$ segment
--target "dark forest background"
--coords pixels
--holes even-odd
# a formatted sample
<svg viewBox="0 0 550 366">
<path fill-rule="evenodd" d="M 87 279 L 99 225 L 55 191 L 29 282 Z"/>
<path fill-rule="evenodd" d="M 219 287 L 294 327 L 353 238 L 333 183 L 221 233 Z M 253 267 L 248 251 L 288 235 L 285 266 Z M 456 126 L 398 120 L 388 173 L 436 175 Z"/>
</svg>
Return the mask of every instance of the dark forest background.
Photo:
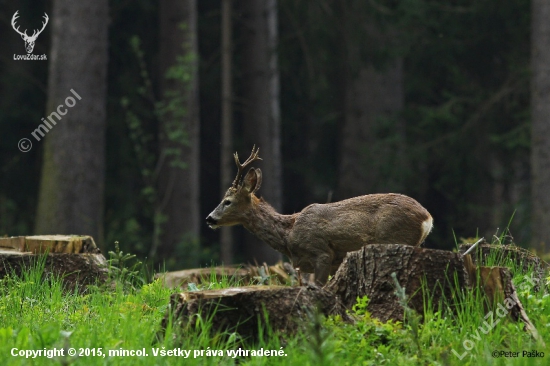
<svg viewBox="0 0 550 366">
<path fill-rule="evenodd" d="M 543 253 L 550 251 L 550 15 L 550 4 L 543 0 L 454 0 L 316 0 L 211 0 L 0 1 L 0 235 L 59 234 L 92 234 L 104 250 L 110 250 L 118 240 L 122 249 L 170 269 L 247 261 L 276 261 L 279 255 L 240 228 L 211 231 L 203 219 L 217 205 L 236 172 L 232 154 L 235 150 L 245 159 L 254 144 L 259 145 L 264 182 L 259 193 L 282 213 L 298 212 L 307 205 L 378 192 L 401 192 L 418 200 L 434 216 L 435 226 L 425 245 L 432 248 L 452 249 L 459 238 L 500 235 L 508 226 L 515 242 Z M 20 29 L 40 29 L 45 11 L 50 21 L 37 39 L 33 54 L 47 54 L 47 61 L 16 61 L 13 56 L 26 54 L 23 41 L 11 26 L 12 18 L 17 10 Z M 31 134 L 71 93 L 71 88 L 83 98 L 38 142 Z M 34 144 L 30 152 L 20 152 L 17 143 L 27 137 Z"/>
</svg>

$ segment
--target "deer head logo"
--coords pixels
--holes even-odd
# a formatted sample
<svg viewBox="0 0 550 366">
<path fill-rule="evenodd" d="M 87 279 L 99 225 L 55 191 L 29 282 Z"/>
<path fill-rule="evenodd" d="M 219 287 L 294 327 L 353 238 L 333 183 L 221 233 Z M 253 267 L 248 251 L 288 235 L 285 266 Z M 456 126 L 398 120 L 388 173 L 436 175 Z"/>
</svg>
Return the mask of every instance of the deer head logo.
<svg viewBox="0 0 550 366">
<path fill-rule="evenodd" d="M 42 22 L 42 28 L 38 32 L 35 28 L 31 36 L 27 35 L 26 30 L 23 32 L 19 31 L 19 25 L 16 29 L 16 20 L 19 16 L 17 10 L 16 13 L 13 15 L 11 23 L 14 30 L 19 34 L 20 34 L 25 43 L 25 46 L 27 53 L 32 53 L 35 45 L 35 42 L 39 34 L 43 31 L 47 24 L 49 19 L 46 12 L 44 16 L 45 22 Z"/>
</svg>

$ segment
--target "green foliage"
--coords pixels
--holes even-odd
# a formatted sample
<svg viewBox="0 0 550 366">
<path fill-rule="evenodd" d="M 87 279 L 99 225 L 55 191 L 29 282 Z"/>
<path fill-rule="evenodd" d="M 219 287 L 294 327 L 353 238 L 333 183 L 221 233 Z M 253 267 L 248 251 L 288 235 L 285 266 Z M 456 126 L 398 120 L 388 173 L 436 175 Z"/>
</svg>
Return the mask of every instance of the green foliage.
<svg viewBox="0 0 550 366">
<path fill-rule="evenodd" d="M 376 319 L 372 318 L 370 313 L 365 309 L 368 302 L 368 298 L 362 297 L 353 308 L 353 313 L 355 320 L 355 324 L 351 324 L 343 323 L 339 317 L 329 317 L 326 321 L 325 325 L 333 334 L 335 359 L 339 360 L 339 364 L 347 365 L 362 364 L 360 363 L 371 365 L 388 363 L 393 364 L 387 358 L 392 353 L 396 356 L 395 351 L 401 351 L 402 345 L 400 340 L 404 340 L 404 331 L 401 323 L 391 321 L 386 323 L 383 323 Z M 403 360 L 407 355 L 401 355 Z"/>
<path fill-rule="evenodd" d="M 399 301 L 399 304 L 403 307 L 405 315 L 404 317 L 408 325 L 408 328 L 411 334 L 411 337 L 415 344 L 418 351 L 418 355 L 422 358 L 422 350 L 419 339 L 420 337 L 420 327 L 421 319 L 419 315 L 413 309 L 408 306 L 408 298 L 406 295 L 405 289 L 401 287 L 397 279 L 395 272 L 392 272 L 391 276 L 394 282 L 396 289 L 395 293 Z"/>
<path fill-rule="evenodd" d="M 63 291 L 61 278 L 41 278 L 42 268 L 39 264 L 27 269 L 20 276 L 12 275 L 0 281 L 0 290 L 3 294 L 0 299 L 0 343 L 0 359 L 3 365 L 25 365 L 31 363 L 38 365 L 65 364 L 88 365 L 92 364 L 103 365 L 109 358 L 86 356 L 68 357 L 65 350 L 65 357 L 25 359 L 24 357 L 12 357 L 10 351 L 15 347 L 21 350 L 27 349 L 76 348 L 101 348 L 105 353 L 109 349 L 116 349 L 120 347 L 140 349 L 145 346 L 152 345 L 167 306 L 167 300 L 171 292 L 164 288 L 160 280 L 142 286 L 131 295 L 120 291 L 112 292 L 91 288 L 90 292 L 84 296 Z M 118 358 L 118 364 L 135 364 L 135 359 Z"/>
<path fill-rule="evenodd" d="M 309 321 L 307 325 L 306 334 L 310 351 L 310 359 L 313 364 L 323 366 L 334 365 L 336 359 L 334 349 L 334 344 L 330 341 L 332 335 L 330 329 L 324 327 L 324 320 L 322 315 L 318 312 L 308 312 L 308 317 Z"/>
<path fill-rule="evenodd" d="M 142 264 L 140 261 L 136 260 L 136 255 L 127 253 L 125 255 L 120 249 L 118 241 L 115 241 L 115 251 L 109 251 L 108 268 L 110 280 L 115 281 L 116 284 L 122 286 L 123 289 L 135 289 L 135 285 L 142 285 L 144 282 L 140 271 Z"/>
<path fill-rule="evenodd" d="M 357 315 L 362 316 L 366 316 L 368 312 L 367 309 L 367 305 L 368 307 L 369 300 L 367 296 L 362 296 L 364 297 L 357 297 L 356 302 L 352 307 L 352 311 Z"/>
</svg>

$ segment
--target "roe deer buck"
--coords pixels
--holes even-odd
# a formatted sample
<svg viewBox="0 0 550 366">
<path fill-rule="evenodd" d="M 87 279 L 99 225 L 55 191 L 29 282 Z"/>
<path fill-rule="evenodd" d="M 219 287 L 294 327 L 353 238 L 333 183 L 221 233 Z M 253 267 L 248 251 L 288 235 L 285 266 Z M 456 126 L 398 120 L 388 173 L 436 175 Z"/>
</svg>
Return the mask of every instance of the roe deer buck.
<svg viewBox="0 0 550 366">
<path fill-rule="evenodd" d="M 255 161 L 262 159 L 258 157 L 259 150 L 254 147 L 250 156 L 242 165 L 236 152 L 234 156 L 238 169 L 237 176 L 221 202 L 206 218 L 207 223 L 213 230 L 219 227 L 242 224 L 245 228 L 272 247 L 290 258 L 294 267 L 308 273 L 314 272 L 316 281 L 320 284 L 324 284 L 330 274 L 334 274 L 348 252 L 358 250 L 368 244 L 404 244 L 419 246 L 430 232 L 434 221 L 428 211 L 415 200 L 407 196 L 399 194 L 373 194 L 356 197 L 333 203 L 309 205 L 300 212 L 289 215 L 278 214 L 266 201 L 255 196 L 262 182 L 262 174 L 260 169 L 250 168 L 243 178 L 243 171 Z"/>
</svg>

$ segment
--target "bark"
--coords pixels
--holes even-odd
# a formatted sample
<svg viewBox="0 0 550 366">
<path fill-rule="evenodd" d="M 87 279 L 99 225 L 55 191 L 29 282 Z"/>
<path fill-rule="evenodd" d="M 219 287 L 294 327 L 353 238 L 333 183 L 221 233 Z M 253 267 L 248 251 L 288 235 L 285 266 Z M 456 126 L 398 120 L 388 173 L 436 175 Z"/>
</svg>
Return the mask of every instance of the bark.
<svg viewBox="0 0 550 366">
<path fill-rule="evenodd" d="M 256 286 L 252 287 L 241 287 L 218 290 L 189 292 L 172 295 L 169 309 L 161 325 L 165 330 L 171 318 L 175 320 L 174 328 L 192 329 L 197 326 L 197 315 L 201 315 L 201 319 L 211 319 L 212 333 L 219 334 L 226 331 L 231 332 L 235 331 L 245 339 L 257 341 L 260 327 L 266 329 L 267 326 L 275 332 L 280 332 L 285 335 L 292 335 L 302 328 L 309 322 L 311 314 L 317 312 L 326 315 L 339 315 L 345 320 L 350 320 L 344 308 L 334 295 L 316 286 L 299 287 L 277 286 Z"/>
<path fill-rule="evenodd" d="M 232 75 L 232 59 L 233 53 L 232 30 L 232 0 L 222 0 L 222 32 L 221 36 L 222 40 L 222 125 L 221 138 L 222 142 L 220 162 L 221 160 L 221 197 L 231 184 L 235 167 L 233 157 L 233 98 Z M 233 231 L 231 227 L 222 227 L 220 235 L 221 259 L 222 263 L 228 265 L 233 262 L 234 249 L 233 246 Z"/>
<path fill-rule="evenodd" d="M 244 100 L 243 120 L 244 126 L 244 139 L 247 145 L 246 151 L 254 144 L 260 147 L 260 153 L 263 159 L 261 166 L 264 178 L 260 194 L 278 211 L 282 211 L 282 183 L 280 115 L 279 98 L 279 74 L 277 60 L 277 0 L 247 0 L 240 2 L 243 8 L 244 30 L 243 42 L 244 46 L 244 53 L 242 61 L 243 68 Z M 245 260 L 273 263 L 281 259 L 281 255 L 277 252 L 248 233 L 245 240 Z"/>
<path fill-rule="evenodd" d="M 44 154 L 39 193 L 35 232 L 42 234 L 78 234 L 93 235 L 101 244 L 103 239 L 104 184 L 105 176 L 105 141 L 108 44 L 108 30 L 109 18 L 107 1 L 79 2 L 67 0 L 55 0 L 49 26 L 52 30 L 52 44 L 49 56 L 48 97 L 46 113 L 56 124 L 50 122 L 51 128 L 45 138 Z M 59 119 L 51 114 L 58 110 L 58 106 L 67 104 L 68 97 L 74 98 L 74 107 L 63 107 L 60 111 L 66 110 L 66 114 Z M 82 99 L 77 98 L 70 90 L 75 91 Z"/>
<path fill-rule="evenodd" d="M 532 120 L 531 143 L 531 163 L 532 181 L 531 185 L 532 221 L 532 230 L 533 244 L 543 251 L 550 252 L 550 196 L 548 192 L 550 188 L 550 24 L 548 20 L 550 16 L 550 2 L 543 0 L 532 0 L 531 41 L 531 66 L 532 70 L 531 85 L 531 102 Z"/>
<path fill-rule="evenodd" d="M 158 186 L 158 209 L 165 219 L 161 225 L 159 255 L 166 261 L 177 261 L 188 266 L 198 266 L 198 243 L 201 219 L 199 201 L 199 148 L 198 65 L 197 26 L 197 6 L 195 0 L 175 1 L 162 0 L 160 4 L 160 89 L 163 96 L 170 93 L 176 93 L 183 96 L 184 115 L 169 113 L 161 118 L 159 145 L 161 164 Z M 166 78 L 167 70 L 175 65 L 178 57 L 183 57 L 187 60 L 184 66 L 189 75 L 188 82 Z M 187 143 L 173 140 L 169 136 L 172 132 L 183 130 L 187 137 Z M 171 155 L 166 154 L 174 149 L 179 150 L 181 154 Z M 184 162 L 184 168 L 177 164 Z"/>
<path fill-rule="evenodd" d="M 457 289 L 455 283 L 455 275 L 459 289 L 468 285 L 468 275 L 464 268 L 462 257 L 458 254 L 447 251 L 427 249 L 398 244 L 373 244 L 365 247 L 361 250 L 349 253 L 333 278 L 325 285 L 325 289 L 338 295 L 347 308 L 351 308 L 356 302 L 358 297 L 368 296 L 369 300 L 367 309 L 373 316 L 385 322 L 390 319 L 403 321 L 404 310 L 395 294 L 395 287 L 391 274 L 395 272 L 400 286 L 405 288 L 409 306 L 419 314 L 424 315 L 425 298 L 430 297 L 432 306 L 438 306 L 443 296 L 448 299 L 452 298 L 454 293 Z M 421 289 L 424 282 L 426 287 Z"/>
</svg>

